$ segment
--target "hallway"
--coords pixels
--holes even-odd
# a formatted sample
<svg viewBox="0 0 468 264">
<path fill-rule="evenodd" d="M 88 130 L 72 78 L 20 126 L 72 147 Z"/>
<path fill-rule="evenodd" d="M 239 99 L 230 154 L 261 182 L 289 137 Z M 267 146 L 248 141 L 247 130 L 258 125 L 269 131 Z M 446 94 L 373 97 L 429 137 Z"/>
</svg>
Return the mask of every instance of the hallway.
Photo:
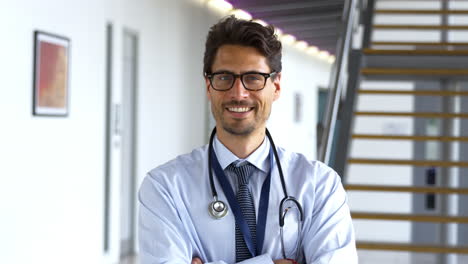
<svg viewBox="0 0 468 264">
<path fill-rule="evenodd" d="M 308 160 L 322 160 L 337 171 L 346 190 L 356 235 L 359 258 L 361 264 L 468 264 L 468 102 L 468 0 L 236 0 L 81 0 L 1 0 L 0 5 L 0 27 L 3 33 L 0 52 L 0 119 L 2 123 L 0 131 L 0 263 L 137 264 L 138 190 L 148 171 L 198 147 L 206 145 L 215 123 L 207 96 L 207 82 L 203 68 L 206 37 L 211 25 L 230 14 L 263 25 L 270 23 L 277 26 L 275 33 L 282 44 L 281 96 L 275 103 L 267 125 L 279 147 L 304 155 Z"/>
</svg>

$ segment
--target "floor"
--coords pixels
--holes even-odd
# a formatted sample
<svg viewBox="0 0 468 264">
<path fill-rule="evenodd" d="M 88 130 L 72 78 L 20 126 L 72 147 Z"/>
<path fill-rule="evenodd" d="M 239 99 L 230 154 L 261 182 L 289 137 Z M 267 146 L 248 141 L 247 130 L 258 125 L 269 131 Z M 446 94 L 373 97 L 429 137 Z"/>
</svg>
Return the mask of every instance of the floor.
<svg viewBox="0 0 468 264">
<path fill-rule="evenodd" d="M 122 261 L 118 264 L 138 264 L 138 257 L 136 256 L 131 256 L 127 257 L 121 260 Z"/>
<path fill-rule="evenodd" d="M 443 264 L 438 261 L 436 254 L 419 253 L 397 252 L 385 251 L 380 251 L 358 250 L 359 260 L 359 264 L 424 264 Z M 468 264 L 468 255 L 451 255 L 449 260 L 444 264 Z"/>
</svg>

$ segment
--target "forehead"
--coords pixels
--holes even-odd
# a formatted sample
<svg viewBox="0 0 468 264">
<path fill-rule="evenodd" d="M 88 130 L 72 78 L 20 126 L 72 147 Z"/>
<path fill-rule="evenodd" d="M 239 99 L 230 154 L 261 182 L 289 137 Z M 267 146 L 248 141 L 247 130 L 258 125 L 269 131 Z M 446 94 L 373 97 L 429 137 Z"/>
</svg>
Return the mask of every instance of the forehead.
<svg viewBox="0 0 468 264">
<path fill-rule="evenodd" d="M 265 72 L 269 72 L 270 68 L 267 62 L 267 58 L 260 53 L 256 48 L 252 47 L 237 45 L 222 45 L 218 50 L 215 57 L 212 68 L 213 71 L 226 70 L 237 72 L 256 71 Z"/>
</svg>

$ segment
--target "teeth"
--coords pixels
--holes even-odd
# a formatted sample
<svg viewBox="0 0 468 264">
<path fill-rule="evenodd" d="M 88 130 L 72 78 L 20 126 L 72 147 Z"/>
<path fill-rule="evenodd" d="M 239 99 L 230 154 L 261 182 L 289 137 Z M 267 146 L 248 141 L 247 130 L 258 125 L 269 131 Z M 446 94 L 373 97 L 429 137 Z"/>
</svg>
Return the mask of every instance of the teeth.
<svg viewBox="0 0 468 264">
<path fill-rule="evenodd" d="M 250 110 L 250 108 L 246 107 L 242 107 L 244 108 L 228 108 L 229 111 L 236 112 L 246 112 Z"/>
</svg>

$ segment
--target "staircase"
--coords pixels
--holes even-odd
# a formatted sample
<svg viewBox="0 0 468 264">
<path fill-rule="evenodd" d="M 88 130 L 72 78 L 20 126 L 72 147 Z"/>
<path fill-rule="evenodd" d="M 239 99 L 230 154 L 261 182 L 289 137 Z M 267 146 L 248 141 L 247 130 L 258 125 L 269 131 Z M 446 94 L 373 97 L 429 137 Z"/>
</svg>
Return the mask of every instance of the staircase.
<svg viewBox="0 0 468 264">
<path fill-rule="evenodd" d="M 422 1 L 368 0 L 361 21 L 364 26 L 362 49 L 351 51 L 348 61 L 348 83 L 346 99 L 339 113 L 341 125 L 334 168 L 344 177 L 345 188 L 348 192 L 352 214 L 356 228 L 361 263 L 416 263 L 468 264 L 468 180 L 468 0 L 451 1 L 437 0 Z M 372 251 L 387 252 L 406 252 L 406 258 L 392 258 L 394 262 L 385 262 L 377 257 L 372 260 L 365 255 Z M 427 258 L 423 260 L 413 253 L 429 253 Z M 391 239 L 385 240 L 381 234 L 390 234 Z M 452 21 L 465 21 L 456 24 Z M 416 39 L 426 34 L 424 38 Z"/>
</svg>

